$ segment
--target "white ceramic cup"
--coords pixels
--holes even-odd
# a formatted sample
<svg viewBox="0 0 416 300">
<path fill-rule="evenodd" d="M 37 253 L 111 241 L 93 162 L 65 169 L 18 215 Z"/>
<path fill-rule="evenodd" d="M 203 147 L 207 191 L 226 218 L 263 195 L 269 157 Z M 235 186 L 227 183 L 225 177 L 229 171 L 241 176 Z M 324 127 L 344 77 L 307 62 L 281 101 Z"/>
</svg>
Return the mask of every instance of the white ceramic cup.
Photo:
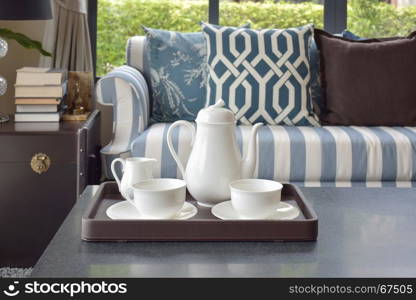
<svg viewBox="0 0 416 300">
<path fill-rule="evenodd" d="M 157 179 L 151 179 L 138 182 L 131 187 L 132 193 L 128 191 L 128 201 L 130 201 L 145 218 L 154 219 L 170 219 L 174 217 L 184 205 L 186 194 L 186 184 L 184 180 L 165 178 L 159 178 Z"/>
<path fill-rule="evenodd" d="M 243 219 L 266 219 L 275 213 L 279 205 L 281 198 L 281 193 L 283 186 L 282 184 L 272 180 L 254 179 L 242 179 L 231 182 L 229 185 L 231 193 L 231 202 L 234 209 Z"/>
</svg>

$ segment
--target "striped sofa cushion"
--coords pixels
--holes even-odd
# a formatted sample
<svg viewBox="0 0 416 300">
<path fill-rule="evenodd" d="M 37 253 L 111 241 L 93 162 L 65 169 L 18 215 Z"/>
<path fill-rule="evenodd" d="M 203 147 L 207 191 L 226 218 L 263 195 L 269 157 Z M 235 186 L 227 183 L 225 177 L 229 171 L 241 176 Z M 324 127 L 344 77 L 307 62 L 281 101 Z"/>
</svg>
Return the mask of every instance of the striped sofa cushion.
<svg viewBox="0 0 416 300">
<path fill-rule="evenodd" d="M 307 186 L 349 186 L 353 185 L 372 186 L 389 186 L 410 187 L 416 179 L 416 128 L 402 127 L 317 127 L 265 126 L 259 130 L 259 154 L 255 177 L 273 179 L 284 182 L 292 182 Z M 158 123 L 151 126 L 134 140 L 131 147 L 132 156 L 139 156 L 154 157 L 159 161 L 154 173 L 155 177 L 180 177 L 179 171 L 168 149 L 166 141 L 167 130 L 170 124 L 166 123 Z M 173 135 L 174 145 L 182 162 L 186 164 L 187 159 L 190 153 L 190 132 L 185 128 L 176 128 Z M 238 126 L 236 130 L 236 137 L 242 153 L 248 142 L 251 126 Z"/>
</svg>

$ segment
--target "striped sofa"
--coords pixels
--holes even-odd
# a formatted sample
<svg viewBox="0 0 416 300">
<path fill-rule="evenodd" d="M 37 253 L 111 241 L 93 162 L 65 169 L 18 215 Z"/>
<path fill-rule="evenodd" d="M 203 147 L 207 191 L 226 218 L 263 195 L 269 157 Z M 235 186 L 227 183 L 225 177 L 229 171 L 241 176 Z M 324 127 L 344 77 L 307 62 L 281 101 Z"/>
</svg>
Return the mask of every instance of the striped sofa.
<svg viewBox="0 0 416 300">
<path fill-rule="evenodd" d="M 338 186 L 347 187 L 356 185 L 373 187 L 386 186 L 411 187 L 416 185 L 416 127 L 352 127 L 336 126 L 312 127 L 265 126 L 259 130 L 258 147 L 259 151 L 255 177 L 265 178 L 307 186 Z M 149 118 L 151 103 L 148 86 L 148 68 L 143 57 L 145 49 L 145 37 L 137 36 L 129 39 L 127 46 L 127 65 L 117 68 L 101 78 L 97 84 L 97 101 L 104 105 L 113 106 L 113 140 L 101 150 L 104 174 L 110 180 L 112 176 L 109 166 L 112 160 L 117 157 L 141 156 L 157 158 L 158 164 L 154 172 L 154 177 L 182 177 L 167 147 L 166 136 L 169 123 L 150 123 Z M 190 133 L 184 128 L 176 128 L 173 137 L 173 142 L 181 160 L 185 164 L 190 152 Z M 236 131 L 237 140 L 242 152 L 248 142 L 250 126 L 237 126 Z"/>
</svg>

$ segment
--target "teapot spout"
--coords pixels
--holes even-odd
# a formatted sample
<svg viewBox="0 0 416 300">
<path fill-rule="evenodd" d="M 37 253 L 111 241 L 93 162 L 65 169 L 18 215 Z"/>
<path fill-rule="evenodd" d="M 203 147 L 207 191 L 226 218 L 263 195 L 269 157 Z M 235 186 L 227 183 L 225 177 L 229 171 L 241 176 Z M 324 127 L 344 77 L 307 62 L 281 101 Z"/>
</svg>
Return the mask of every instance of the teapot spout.
<svg viewBox="0 0 416 300">
<path fill-rule="evenodd" d="M 257 159 L 257 135 L 258 129 L 264 124 L 260 123 L 256 123 L 253 127 L 251 131 L 251 133 L 246 154 L 241 163 L 241 178 L 244 179 L 252 178 L 253 176 L 256 165 Z"/>
</svg>

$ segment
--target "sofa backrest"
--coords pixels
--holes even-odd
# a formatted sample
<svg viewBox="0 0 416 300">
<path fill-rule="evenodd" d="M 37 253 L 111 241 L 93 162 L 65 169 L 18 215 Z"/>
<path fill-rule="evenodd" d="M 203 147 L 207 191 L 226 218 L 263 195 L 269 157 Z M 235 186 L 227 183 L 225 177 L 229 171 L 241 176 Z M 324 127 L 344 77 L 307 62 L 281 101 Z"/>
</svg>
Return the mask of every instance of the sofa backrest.
<svg viewBox="0 0 416 300">
<path fill-rule="evenodd" d="M 126 45 L 126 63 L 127 65 L 137 69 L 141 72 L 146 81 L 148 88 L 149 92 L 149 96 L 150 106 L 153 102 L 152 91 L 151 78 L 150 73 L 149 60 L 147 59 L 146 46 L 146 36 L 134 36 L 129 38 Z"/>
<path fill-rule="evenodd" d="M 146 36 L 134 36 L 129 38 L 126 45 L 126 64 L 137 69 L 143 74 L 146 80 L 150 80 L 149 71 L 148 61 L 146 58 Z"/>
</svg>

